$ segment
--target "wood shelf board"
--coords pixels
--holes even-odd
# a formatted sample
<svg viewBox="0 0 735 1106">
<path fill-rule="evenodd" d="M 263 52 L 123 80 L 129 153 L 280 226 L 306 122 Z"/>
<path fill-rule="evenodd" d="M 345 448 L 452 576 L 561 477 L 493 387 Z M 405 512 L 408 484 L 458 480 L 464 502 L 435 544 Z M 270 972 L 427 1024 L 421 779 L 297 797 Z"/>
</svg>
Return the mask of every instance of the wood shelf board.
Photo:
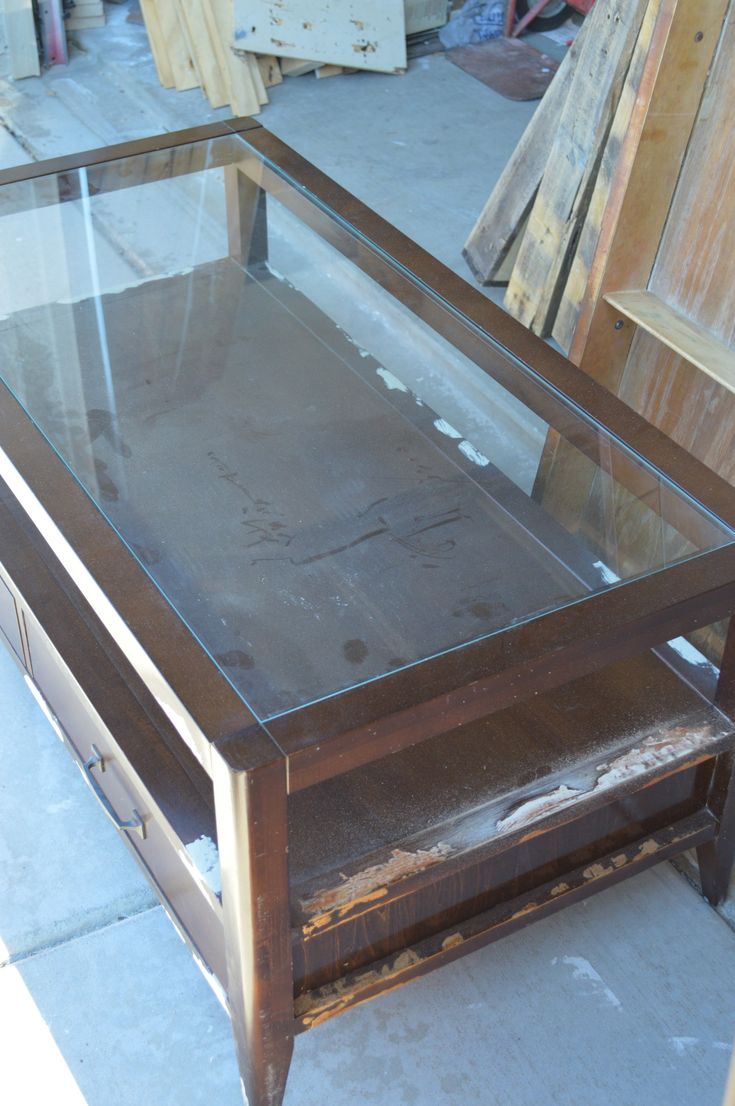
<svg viewBox="0 0 735 1106">
<path fill-rule="evenodd" d="M 605 293 L 605 300 L 627 318 L 715 380 L 731 392 L 735 392 L 735 350 L 726 345 L 706 329 L 668 305 L 652 292 L 644 290 L 628 290 Z"/>
<path fill-rule="evenodd" d="M 437 871 L 495 840 L 526 831 L 530 822 L 564 811 L 567 818 L 591 803 L 609 801 L 613 790 L 628 787 L 648 769 L 665 775 L 664 763 L 695 757 L 689 743 L 712 747 L 729 731 L 726 719 L 651 653 L 647 653 L 493 715 L 289 797 L 291 880 L 295 908 L 293 925 L 310 933 L 315 915 L 324 929 L 329 914 L 339 920 L 352 909 L 351 896 L 378 889 L 385 905 L 397 884 L 412 875 L 438 865 Z M 636 764 L 640 754 L 651 765 Z M 666 750 L 659 761 L 658 744 Z M 618 771 L 621 779 L 609 789 Z M 616 768 L 601 780 L 612 764 Z"/>
</svg>

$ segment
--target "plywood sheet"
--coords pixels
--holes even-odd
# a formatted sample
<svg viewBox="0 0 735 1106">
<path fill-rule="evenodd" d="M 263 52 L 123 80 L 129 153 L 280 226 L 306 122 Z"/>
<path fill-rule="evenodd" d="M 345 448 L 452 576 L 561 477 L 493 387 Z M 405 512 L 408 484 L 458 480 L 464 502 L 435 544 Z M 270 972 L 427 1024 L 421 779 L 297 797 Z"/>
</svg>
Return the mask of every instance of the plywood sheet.
<svg viewBox="0 0 735 1106">
<path fill-rule="evenodd" d="M 327 63 L 388 72 L 402 71 L 406 66 L 405 17 L 403 0 L 293 0 L 287 5 L 269 0 L 234 0 L 234 44 L 238 49 L 285 57 L 306 58 Z"/>
</svg>

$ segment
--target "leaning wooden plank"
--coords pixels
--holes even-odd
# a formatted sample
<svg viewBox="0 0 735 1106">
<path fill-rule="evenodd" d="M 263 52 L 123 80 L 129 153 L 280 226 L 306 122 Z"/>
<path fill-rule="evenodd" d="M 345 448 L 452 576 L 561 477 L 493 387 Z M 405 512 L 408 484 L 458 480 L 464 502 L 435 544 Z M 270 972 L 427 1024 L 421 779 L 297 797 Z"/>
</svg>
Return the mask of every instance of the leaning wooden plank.
<svg viewBox="0 0 735 1106">
<path fill-rule="evenodd" d="M 39 75 L 40 67 L 32 2 L 28 0 L 5 0 L 3 10 L 5 21 L 5 29 L 10 59 L 10 75 L 16 79 Z"/>
<path fill-rule="evenodd" d="M 261 103 L 253 79 L 250 62 L 238 54 L 232 47 L 234 35 L 234 22 L 232 0 L 202 0 L 210 10 L 208 14 L 220 42 L 230 94 L 230 105 L 235 116 L 247 116 L 259 113 Z"/>
<path fill-rule="evenodd" d="M 686 0 L 668 0 L 660 15 L 656 34 L 664 37 L 664 48 L 652 50 L 652 67 L 645 80 L 653 85 L 649 98 L 640 102 L 645 119 L 630 156 L 631 168 L 621 161 L 621 175 L 607 209 L 569 354 L 570 358 L 616 393 L 632 341 L 633 327 L 612 330 L 611 310 L 601 297 L 606 290 L 647 287 L 694 124 L 729 0 L 702 0 L 695 5 Z"/>
<path fill-rule="evenodd" d="M 647 5 L 648 0 L 630 0 L 625 5 L 616 0 L 598 0 L 588 19 L 588 30 L 571 83 L 568 97 L 557 124 L 554 142 L 505 298 L 506 309 L 541 336 L 548 333 L 567 276 L 569 253 L 590 200 L 607 136 Z"/>
<path fill-rule="evenodd" d="M 169 5 L 175 13 L 183 39 L 187 53 L 190 59 L 193 69 L 196 76 L 197 84 L 203 88 L 204 84 L 202 73 L 199 67 L 197 53 L 195 48 L 194 41 L 187 22 L 182 5 L 182 0 L 167 0 Z"/>
<path fill-rule="evenodd" d="M 592 196 L 575 249 L 569 272 L 552 327 L 553 337 L 565 352 L 570 348 L 604 220 L 610 203 L 615 201 L 615 187 L 629 175 L 632 155 L 645 118 L 642 108 L 650 94 L 650 82 L 644 83 L 644 77 L 660 59 L 665 39 L 659 33 L 654 40 L 654 32 L 662 7 L 672 7 L 663 0 L 650 0 L 641 28 L 605 148 Z"/>
<path fill-rule="evenodd" d="M 500 275 L 506 258 L 518 236 L 519 229 L 524 227 L 550 154 L 560 114 L 566 101 L 578 56 L 586 35 L 585 23 L 567 53 L 483 209 L 464 246 L 463 255 L 477 279 L 484 284 L 509 279 Z"/>
<path fill-rule="evenodd" d="M 196 67 L 201 79 L 202 87 L 213 108 L 223 107 L 229 103 L 229 87 L 218 63 L 209 29 L 200 0 L 176 0 L 180 17 L 185 28 L 187 40 L 190 46 Z"/>
<path fill-rule="evenodd" d="M 264 85 L 267 88 L 280 84 L 283 80 L 278 58 L 273 55 L 257 55 L 256 59 Z"/>
<path fill-rule="evenodd" d="M 618 311 L 686 360 L 697 367 L 731 392 L 735 392 L 735 349 L 726 345 L 704 327 L 688 318 L 668 305 L 652 292 L 643 290 L 610 292 L 605 294 L 605 300 Z"/>
<path fill-rule="evenodd" d="M 264 80 L 255 54 L 247 53 L 244 56 L 245 63 L 248 67 L 251 79 L 260 105 L 268 103 L 268 96 Z"/>
<path fill-rule="evenodd" d="M 141 9 L 159 81 L 163 87 L 170 88 L 174 86 L 174 80 L 173 73 L 169 59 L 166 44 L 163 39 L 156 0 L 140 0 Z"/>
<path fill-rule="evenodd" d="M 165 45 L 175 87 L 179 92 L 197 87 L 200 83 L 185 41 L 178 14 L 172 3 L 159 3 L 155 4 L 158 15 L 159 26 L 161 33 L 161 40 Z"/>
<path fill-rule="evenodd" d="M 400 72 L 406 68 L 405 14 L 404 0 L 289 0 L 288 5 L 281 0 L 233 0 L 235 19 L 234 42 L 238 48 L 281 57 L 308 58 L 320 62 L 388 72 Z"/>
</svg>

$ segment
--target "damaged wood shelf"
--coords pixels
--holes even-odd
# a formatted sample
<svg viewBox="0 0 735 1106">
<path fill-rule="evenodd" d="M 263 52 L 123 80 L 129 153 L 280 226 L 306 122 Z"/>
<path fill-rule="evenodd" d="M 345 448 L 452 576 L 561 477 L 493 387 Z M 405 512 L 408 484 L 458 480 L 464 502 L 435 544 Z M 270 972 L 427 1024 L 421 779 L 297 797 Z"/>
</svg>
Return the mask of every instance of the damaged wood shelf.
<svg viewBox="0 0 735 1106">
<path fill-rule="evenodd" d="M 659 658 L 649 652 L 524 703 L 289 797 L 292 917 L 297 1009 L 312 1009 L 313 993 L 336 985 L 343 1003 L 349 993 L 339 982 L 345 972 L 371 971 L 376 946 L 397 959 L 408 950 L 403 936 L 441 914 L 443 939 L 473 917 L 527 895 L 526 914 L 540 875 L 559 884 L 569 870 L 599 863 L 610 828 L 629 820 L 630 829 L 616 836 L 616 848 L 625 851 L 637 843 L 642 827 L 650 830 L 697 810 L 695 795 L 709 777 L 713 756 L 733 746 L 733 724 L 695 692 Z M 636 848 L 613 866 L 618 869 L 637 856 Z"/>
<path fill-rule="evenodd" d="M 645 290 L 608 292 L 604 294 L 605 301 L 638 326 L 705 373 L 731 392 L 735 392 L 735 350 L 725 344 L 703 326 L 685 316 L 664 302 L 655 293 Z"/>
</svg>

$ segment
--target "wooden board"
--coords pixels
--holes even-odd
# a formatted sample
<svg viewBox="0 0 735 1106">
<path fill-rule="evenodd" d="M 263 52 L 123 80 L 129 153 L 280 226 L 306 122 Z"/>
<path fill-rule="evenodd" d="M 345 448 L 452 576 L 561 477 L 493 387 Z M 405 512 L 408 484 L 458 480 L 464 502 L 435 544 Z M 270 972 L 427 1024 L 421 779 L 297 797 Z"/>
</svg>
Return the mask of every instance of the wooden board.
<svg viewBox="0 0 735 1106">
<path fill-rule="evenodd" d="M 693 5 L 684 0 L 667 0 L 661 11 L 655 37 L 664 39 L 661 47 L 652 45 L 653 63 L 646 77 L 639 102 L 644 118 L 639 134 L 630 133 L 631 148 L 618 163 L 618 174 L 602 226 L 569 353 L 571 359 L 616 392 L 626 362 L 633 334 L 633 326 L 614 331 L 612 311 L 602 298 L 605 291 L 626 288 L 646 288 L 702 96 L 702 91 L 719 37 L 728 0 L 705 0 Z"/>
<path fill-rule="evenodd" d="M 695 6 L 681 1 L 662 5 L 657 32 L 665 35 L 665 49 L 648 78 L 652 91 L 641 107 L 646 117 L 630 165 L 621 160 L 621 180 L 598 244 L 589 291 L 572 345 L 572 358 L 638 412 L 726 479 L 735 482 L 735 398 L 729 389 L 663 343 L 661 337 L 642 331 L 603 297 L 621 288 L 647 287 L 672 310 L 699 325 L 726 348 L 735 345 L 735 147 L 730 106 L 735 95 L 735 6 L 731 0 L 706 0 Z M 561 496 L 570 522 L 583 519 L 592 488 L 577 455 L 564 443 L 548 442 L 536 493 L 551 510 Z M 698 646 L 717 661 L 724 638 L 724 626 L 715 626 L 698 635 Z M 628 525 L 639 526 L 639 515 L 629 514 Z M 729 18 L 718 48 L 726 8 Z M 714 54 L 716 63 L 706 77 Z"/>
<path fill-rule="evenodd" d="M 283 79 L 278 59 L 273 55 L 257 55 L 256 60 L 264 85 L 266 89 L 282 83 Z"/>
<path fill-rule="evenodd" d="M 234 0 L 234 43 L 238 48 L 281 57 L 308 58 L 320 62 L 388 72 L 402 71 L 406 68 L 405 17 L 403 0 L 293 0 L 287 5 L 274 0 Z"/>
<path fill-rule="evenodd" d="M 168 53 L 167 45 L 163 38 L 158 13 L 158 6 L 154 0 L 140 0 L 141 11 L 144 21 L 159 81 L 163 87 L 170 88 L 174 86 L 174 77 Z"/>
<path fill-rule="evenodd" d="M 7 40 L 10 58 L 10 74 L 15 79 L 39 75 L 40 69 L 33 11 L 31 0 L 4 0 L 3 12 L 5 23 L 5 33 Z"/>
<path fill-rule="evenodd" d="M 166 51 L 175 87 L 179 92 L 199 86 L 198 77 L 186 43 L 177 11 L 171 3 L 156 4 L 161 41 Z"/>
<path fill-rule="evenodd" d="M 477 279 L 484 284 L 500 280 L 500 271 L 530 211 L 552 147 L 557 119 L 566 102 L 577 59 L 586 34 L 584 26 L 565 56 L 554 78 L 484 207 L 465 244 L 463 255 Z"/>
<path fill-rule="evenodd" d="M 558 120 L 553 144 L 505 299 L 506 309 L 541 336 L 549 332 L 567 276 L 569 255 L 590 200 L 607 134 L 622 87 L 647 4 L 647 0 L 632 0 L 624 6 L 613 0 L 599 0 L 587 21 L 588 32 L 580 52 L 566 103 Z"/>
<path fill-rule="evenodd" d="M 605 300 L 647 333 L 653 336 L 687 361 L 701 370 L 731 392 L 735 392 L 735 350 L 716 338 L 702 326 L 688 319 L 650 291 L 623 291 L 606 294 Z"/>
<path fill-rule="evenodd" d="M 732 105 L 735 94 L 735 4 L 729 3 L 728 19 L 675 193 L 648 288 L 671 307 L 706 328 L 708 332 L 728 347 L 735 345 L 735 137 L 732 120 Z M 735 483 L 735 397 L 723 384 L 695 368 L 655 338 L 639 331 L 632 342 L 619 389 L 620 397 L 725 478 Z"/>
<path fill-rule="evenodd" d="M 185 28 L 187 40 L 197 69 L 201 79 L 202 87 L 213 108 L 223 107 L 229 103 L 229 86 L 223 66 L 219 64 L 215 47 L 201 0 L 175 0 L 181 21 Z"/>
<path fill-rule="evenodd" d="M 668 0 L 650 0 L 644 18 L 605 148 L 593 193 L 584 221 L 561 299 L 552 327 L 553 337 L 565 352 L 570 349 L 582 303 L 592 278 L 593 266 L 604 223 L 610 219 L 611 209 L 620 202 L 646 115 L 645 107 L 649 99 L 652 85 L 651 75 L 658 67 L 667 37 L 661 30 L 660 24 L 668 25 L 677 6 Z M 665 9 L 662 20 L 658 19 L 661 9 Z"/>
<path fill-rule="evenodd" d="M 260 109 L 261 99 L 254 83 L 251 65 L 257 70 L 257 65 L 252 58 L 248 59 L 235 52 L 231 47 L 234 32 L 233 13 L 231 0 L 202 0 L 204 11 L 210 30 L 211 37 L 215 44 L 228 87 L 230 105 L 234 115 L 245 116 L 257 114 Z"/>
</svg>

